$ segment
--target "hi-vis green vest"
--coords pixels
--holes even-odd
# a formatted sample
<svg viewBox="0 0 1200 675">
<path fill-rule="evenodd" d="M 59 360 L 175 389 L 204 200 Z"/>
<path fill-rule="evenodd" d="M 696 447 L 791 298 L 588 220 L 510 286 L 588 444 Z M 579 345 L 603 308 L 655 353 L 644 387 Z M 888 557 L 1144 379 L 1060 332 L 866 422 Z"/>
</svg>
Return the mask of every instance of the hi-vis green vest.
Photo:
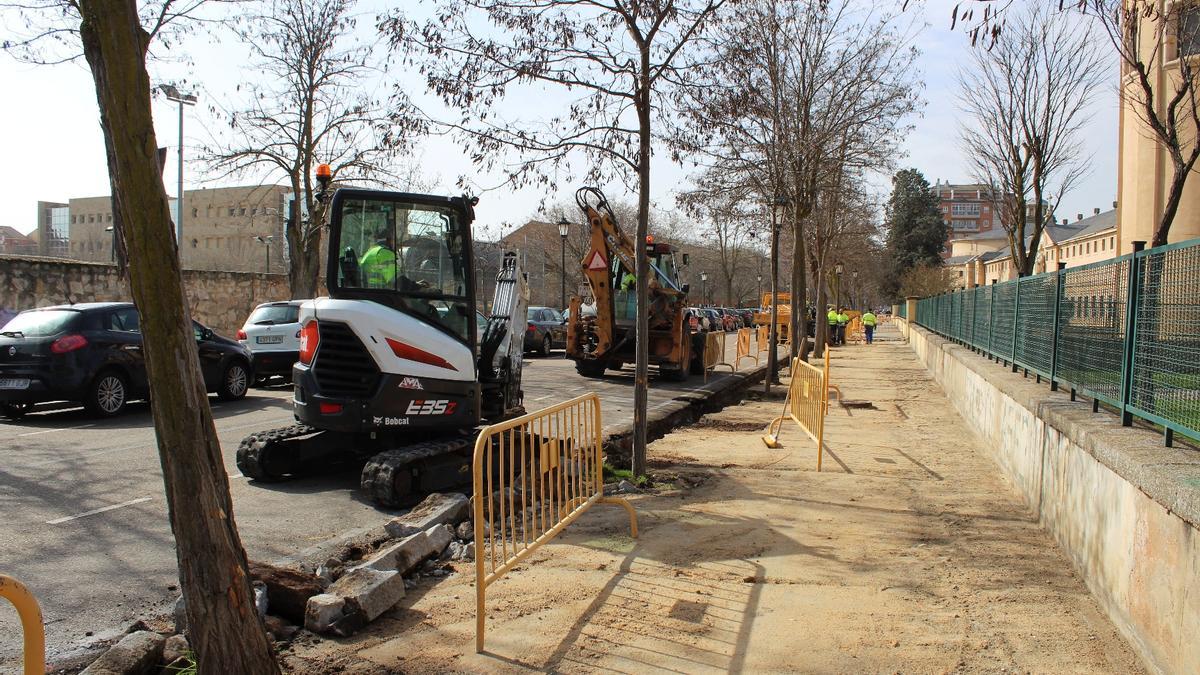
<svg viewBox="0 0 1200 675">
<path fill-rule="evenodd" d="M 850 318 L 847 314 L 843 313 L 839 313 L 837 316 L 837 321 L 838 325 L 844 325 L 849 324 Z"/>
<path fill-rule="evenodd" d="M 827 315 L 828 325 L 836 325 L 838 322 L 838 313 L 834 310 L 830 310 Z"/>
<path fill-rule="evenodd" d="M 392 286 L 395 276 L 395 253 L 384 246 L 377 244 L 365 253 L 360 260 L 360 266 L 363 277 L 364 286 L 368 288 L 388 288 Z"/>
<path fill-rule="evenodd" d="M 869 311 L 862 315 L 861 319 L 864 326 L 875 326 L 877 321 L 876 316 Z"/>
</svg>

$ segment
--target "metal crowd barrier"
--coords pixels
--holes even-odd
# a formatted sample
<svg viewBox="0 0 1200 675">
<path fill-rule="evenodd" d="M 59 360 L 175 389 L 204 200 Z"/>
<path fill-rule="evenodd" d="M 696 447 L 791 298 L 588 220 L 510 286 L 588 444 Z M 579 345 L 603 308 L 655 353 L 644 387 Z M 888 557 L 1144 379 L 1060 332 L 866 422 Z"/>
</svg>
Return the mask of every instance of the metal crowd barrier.
<svg viewBox="0 0 1200 675">
<path fill-rule="evenodd" d="M 769 326 L 765 325 L 756 327 L 756 336 L 757 352 L 769 351 Z"/>
<path fill-rule="evenodd" d="M 824 420 L 828 411 L 829 379 L 829 358 L 830 350 L 826 349 L 824 356 L 823 367 L 819 368 L 797 358 L 793 360 L 791 370 L 791 382 L 786 395 L 784 404 L 785 414 L 773 420 L 768 428 L 768 433 L 761 438 L 768 447 L 773 448 L 781 447 L 778 440 L 784 422 L 790 418 L 818 445 L 817 472 L 822 469 Z"/>
<path fill-rule="evenodd" d="M 737 370 L 734 366 L 724 361 L 726 345 L 726 334 L 722 331 L 711 331 L 706 334 L 705 343 L 704 359 L 703 360 L 705 381 L 707 381 L 708 374 L 718 365 L 723 365 L 730 368 L 731 372 Z"/>
<path fill-rule="evenodd" d="M 33 595 L 23 584 L 8 576 L 0 574 L 0 596 L 12 603 L 18 613 L 22 625 L 24 646 L 23 653 L 24 671 L 25 675 L 43 675 L 45 671 L 45 641 L 43 621 L 39 605 Z"/>
<path fill-rule="evenodd" d="M 476 652 L 484 651 L 486 589 L 528 556 L 555 537 L 596 503 L 618 504 L 628 511 L 632 537 L 637 538 L 637 517 L 632 507 L 625 499 L 603 496 L 602 411 L 596 394 L 590 393 L 523 416 L 484 428 L 475 444 L 473 464 L 473 498 L 476 581 Z"/>
<path fill-rule="evenodd" d="M 751 343 L 754 331 L 750 328 L 742 328 L 737 331 L 736 354 L 734 368 L 740 367 L 740 361 L 744 358 L 752 358 L 757 366 L 759 362 L 757 354 L 752 352 L 751 347 Z"/>
</svg>

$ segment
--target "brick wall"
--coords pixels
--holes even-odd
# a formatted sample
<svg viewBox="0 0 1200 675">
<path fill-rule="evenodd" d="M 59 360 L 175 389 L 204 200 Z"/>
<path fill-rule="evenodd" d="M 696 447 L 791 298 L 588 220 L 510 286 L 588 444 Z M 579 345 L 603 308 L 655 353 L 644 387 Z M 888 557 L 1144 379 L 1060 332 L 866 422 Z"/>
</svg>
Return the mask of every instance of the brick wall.
<svg viewBox="0 0 1200 675">
<path fill-rule="evenodd" d="M 27 309 L 71 302 L 112 301 L 131 301 L 131 295 L 113 265 L 38 257 L 0 255 L 0 323 L 11 313 Z M 288 299 L 289 294 L 286 275 L 186 270 L 183 272 L 186 291 L 193 317 L 221 334 L 232 338 L 254 306 L 263 302 Z"/>
</svg>

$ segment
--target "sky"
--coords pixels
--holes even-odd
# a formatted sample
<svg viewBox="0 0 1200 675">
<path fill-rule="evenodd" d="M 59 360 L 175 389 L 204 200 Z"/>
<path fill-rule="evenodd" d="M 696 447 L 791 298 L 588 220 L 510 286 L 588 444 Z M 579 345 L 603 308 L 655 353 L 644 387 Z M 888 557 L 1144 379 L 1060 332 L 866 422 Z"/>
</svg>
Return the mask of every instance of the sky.
<svg viewBox="0 0 1200 675">
<path fill-rule="evenodd" d="M 109 190 L 99 118 L 92 79 L 83 60 L 54 66 L 28 66 L 0 52 L 0 84 L 9 103 L 0 107 L 0 144 L 6 169 L 0 184 L 0 223 L 27 232 L 35 227 L 36 201 L 64 201 L 73 197 L 105 195 Z M 910 4 L 908 11 L 927 24 L 916 40 L 925 106 L 901 144 L 903 155 L 895 160 L 898 167 L 917 167 L 929 181 L 971 182 L 968 168 L 959 149 L 957 130 L 965 121 L 955 102 L 955 73 L 972 48 L 964 31 L 950 31 L 950 13 L 957 0 L 927 0 Z M 214 103 L 224 107 L 234 99 L 239 83 L 254 75 L 247 63 L 244 49 L 222 35 L 194 35 L 150 64 L 152 83 L 186 81 L 197 92 L 201 104 L 184 112 L 185 189 L 281 181 L 279 176 L 237 180 L 212 180 L 194 160 L 196 147 L 221 135 L 221 121 L 207 109 Z M 1117 72 L 1114 60 L 1112 83 L 1102 86 L 1091 106 L 1092 120 L 1084 131 L 1084 143 L 1091 157 L 1091 173 L 1063 201 L 1057 214 L 1073 219 L 1076 213 L 1090 214 L 1095 206 L 1107 211 L 1116 198 Z M 569 202 L 576 186 L 567 176 L 558 195 L 548 195 L 533 189 L 515 191 L 506 188 L 483 193 L 477 212 L 477 236 L 490 239 L 538 215 L 540 203 Z M 498 181 L 474 168 L 462 150 L 447 138 L 429 138 L 410 158 L 436 193 L 457 194 L 456 178 L 466 174 L 478 185 L 495 185 Z M 176 193 L 177 106 L 158 96 L 153 103 L 157 143 L 170 149 L 165 177 L 170 195 Z M 687 171 L 666 159 L 662 151 L 652 165 L 652 197 L 657 208 L 674 209 L 675 193 L 687 180 Z M 540 119 L 547 108 L 565 100 L 556 92 L 524 91 L 512 95 L 502 111 L 513 118 Z M 360 30 L 371 31 L 376 0 L 362 0 Z M 619 184 L 605 187 L 610 199 L 633 201 L 637 196 Z M 869 177 L 883 201 L 890 186 L 887 171 Z M 0 37 L 6 37 L 14 16 L 0 16 Z M 401 76 L 415 90 L 420 88 L 415 73 Z M 555 221 L 560 213 L 539 215 Z"/>
</svg>

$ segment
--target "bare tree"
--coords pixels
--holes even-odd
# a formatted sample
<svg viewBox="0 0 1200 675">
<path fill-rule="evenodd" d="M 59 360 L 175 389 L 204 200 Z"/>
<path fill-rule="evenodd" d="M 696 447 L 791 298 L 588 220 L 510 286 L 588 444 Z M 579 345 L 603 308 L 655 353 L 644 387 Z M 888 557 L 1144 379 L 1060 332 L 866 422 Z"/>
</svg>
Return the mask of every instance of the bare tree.
<svg viewBox="0 0 1200 675">
<path fill-rule="evenodd" d="M 687 49 L 727 0 L 443 0 L 434 11 L 434 18 L 418 25 L 397 12 L 383 21 L 381 27 L 426 76 L 429 88 L 461 114 L 459 120 L 440 123 L 468 146 L 476 163 L 494 168 L 514 150 L 524 161 L 504 167 L 511 184 L 537 183 L 552 191 L 556 186 L 556 171 L 582 155 L 591 167 L 576 179 L 632 178 L 638 192 L 637 241 L 644 241 L 648 231 L 653 128 L 670 109 L 665 93 L 685 78 Z M 645 249 L 639 245 L 636 260 L 638 318 L 636 322 L 633 469 L 638 475 L 645 473 L 646 417 L 648 394 L 648 314 L 646 310 L 650 267 Z M 576 95 L 563 114 L 532 122 L 503 120 L 496 111 L 511 86 L 551 85 Z"/>
<path fill-rule="evenodd" d="M 901 298 L 912 297 L 922 298 L 937 295 L 951 291 L 955 285 L 952 271 L 941 265 L 917 265 L 907 270 L 901 275 L 899 291 Z"/>
<path fill-rule="evenodd" d="M 398 147 L 421 128 L 418 116 L 412 115 L 405 99 L 395 99 L 387 108 L 363 91 L 370 78 L 378 74 L 370 43 L 363 44 L 355 33 L 354 0 L 271 0 L 263 13 L 247 16 L 237 26 L 237 35 L 251 50 L 255 76 L 238 88 L 244 99 L 227 113 L 229 125 L 227 140 L 207 149 L 210 167 L 220 174 L 282 175 L 291 187 L 293 200 L 286 226 L 291 297 L 306 298 L 315 296 L 321 272 L 321 239 L 326 207 L 315 198 L 314 172 L 318 164 L 328 163 L 335 182 L 373 181 L 393 176 L 388 166 Z"/>
<path fill-rule="evenodd" d="M 735 280 L 745 275 L 744 263 L 750 260 L 758 216 L 761 211 L 757 206 L 758 196 L 749 186 L 735 182 L 731 185 L 722 180 L 729 175 L 710 171 L 698 181 L 697 188 L 680 195 L 679 200 L 688 213 L 701 220 L 700 240 L 715 253 L 715 263 L 720 272 L 725 306 L 736 306 L 741 303 L 743 294 L 735 291 Z"/>
<path fill-rule="evenodd" d="M 39 13 L 43 34 L 24 37 L 16 47 L 43 62 L 70 60 L 78 53 L 69 36 L 77 35 L 94 80 L 113 198 L 113 223 L 126 277 L 140 313 L 147 372 L 154 403 L 152 409 L 171 526 L 175 538 L 180 581 L 189 621 L 189 640 L 196 653 L 201 674 L 280 672 L 253 602 L 246 557 L 236 528 L 228 481 L 199 364 L 165 192 L 158 164 L 146 59 L 151 42 L 174 19 L 194 10 L 198 3 L 175 6 L 171 1 L 139 7 L 134 0 L 70 0 L 24 8 Z M 39 44 L 67 48 L 69 53 L 39 52 Z"/>
<path fill-rule="evenodd" d="M 1021 275 L 1031 274 L 1036 260 L 1042 232 L 1064 194 L 1086 175 L 1091 159 L 1083 150 L 1081 131 L 1089 119 L 1088 107 L 1105 70 L 1094 38 L 1081 18 L 1032 3 L 1019 14 L 1009 13 L 1006 28 L 996 36 L 989 49 L 973 49 L 969 63 L 959 71 L 959 100 L 972 125 L 961 129 L 961 141 L 978 181 L 991 187 L 1001 204 L 1001 222 L 1007 233 L 1014 264 Z"/>
</svg>

